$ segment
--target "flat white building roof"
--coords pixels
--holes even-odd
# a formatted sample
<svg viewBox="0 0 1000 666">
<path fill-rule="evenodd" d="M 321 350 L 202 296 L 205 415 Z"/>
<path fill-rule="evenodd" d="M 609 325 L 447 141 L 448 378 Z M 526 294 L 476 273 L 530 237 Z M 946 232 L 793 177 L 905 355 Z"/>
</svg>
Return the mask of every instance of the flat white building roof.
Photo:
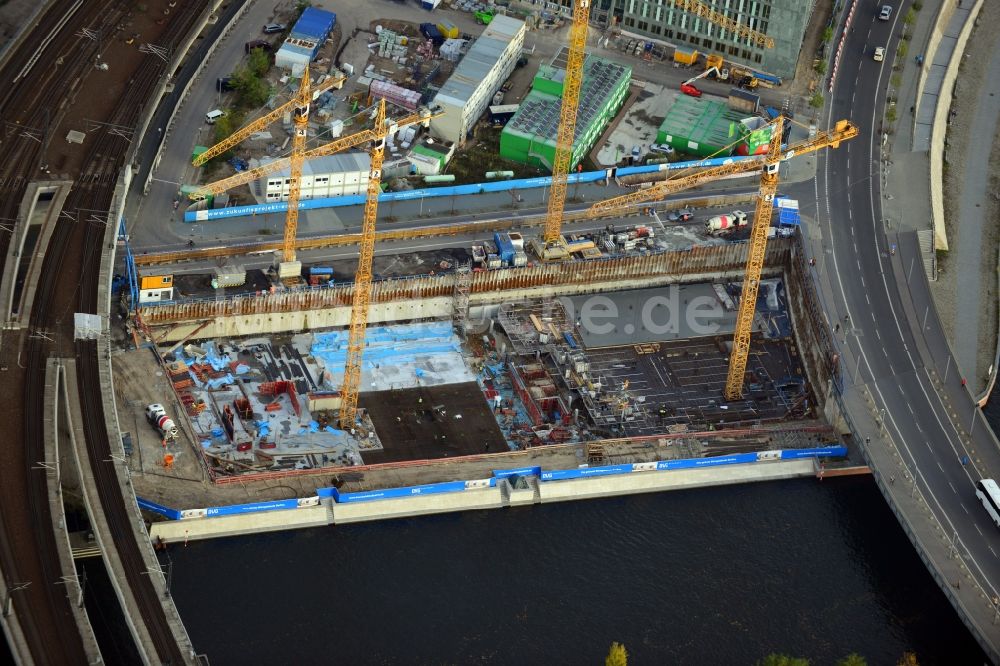
<svg viewBox="0 0 1000 666">
<path fill-rule="evenodd" d="M 346 152 L 348 153 L 336 154 L 307 160 L 303 163 L 302 176 L 309 176 L 321 174 L 327 174 L 349 172 L 368 172 L 371 166 L 370 157 L 367 152 Z M 264 180 L 271 180 L 290 177 L 290 168 L 286 168 L 268 175 Z"/>
<path fill-rule="evenodd" d="M 524 27 L 524 22 L 507 16 L 496 16 L 484 30 L 481 36 L 477 39 L 438 93 L 435 99 L 438 103 L 446 102 L 461 107 L 470 99 L 474 92 L 495 66 L 511 42 Z"/>
</svg>

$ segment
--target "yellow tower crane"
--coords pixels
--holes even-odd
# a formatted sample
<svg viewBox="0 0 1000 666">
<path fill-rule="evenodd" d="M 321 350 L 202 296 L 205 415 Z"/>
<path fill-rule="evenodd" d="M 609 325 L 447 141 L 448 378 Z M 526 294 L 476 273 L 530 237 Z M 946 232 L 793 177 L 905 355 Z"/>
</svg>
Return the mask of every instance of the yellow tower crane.
<svg viewBox="0 0 1000 666">
<path fill-rule="evenodd" d="M 305 147 L 308 136 L 308 122 L 311 99 L 309 69 L 306 65 L 293 112 L 293 140 L 290 158 L 290 174 L 289 191 L 282 249 L 282 259 L 278 269 L 279 279 L 298 278 L 301 274 L 301 263 L 296 261 L 295 242 L 297 236 L 298 206 L 301 190 L 301 176 Z"/>
<path fill-rule="evenodd" d="M 723 165 L 701 169 L 694 167 L 687 169 L 672 178 L 655 183 L 651 187 L 634 191 L 627 194 L 600 201 L 582 211 L 570 213 L 567 217 L 571 219 L 590 219 L 619 214 L 636 204 L 661 200 L 671 194 L 714 181 L 726 176 L 749 173 L 761 168 L 768 161 L 766 157 L 734 161 Z M 841 142 L 856 137 L 859 132 L 858 127 L 846 119 L 836 122 L 833 130 L 823 131 L 808 139 L 788 145 L 784 151 L 777 150 L 770 156 L 783 161 L 793 157 L 817 151 L 826 148 L 837 148 Z"/>
<path fill-rule="evenodd" d="M 724 29 L 735 33 L 742 39 L 748 39 L 752 41 L 758 46 L 765 48 L 773 48 L 775 44 L 774 39 L 767 35 L 735 20 L 705 3 L 697 0 L 669 0 L 670 4 L 678 8 L 691 13 L 698 17 L 706 20 Z"/>
<path fill-rule="evenodd" d="M 199 186 L 189 193 L 189 198 L 196 201 L 204 199 L 209 196 L 219 194 L 289 167 L 292 158 L 287 157 L 272 161 L 249 170 L 243 171 L 221 180 Z M 308 150 L 303 153 L 304 160 L 330 155 L 374 140 L 377 133 L 371 128 L 349 136 L 340 138 L 316 148 Z M 398 130 L 419 123 L 426 124 L 429 120 L 440 115 L 424 110 L 392 122 Z"/>
<path fill-rule="evenodd" d="M 765 256 L 768 229 L 770 224 L 778 182 L 778 175 L 780 164 L 783 117 L 779 115 L 773 123 L 772 134 L 761 175 L 755 214 L 751 229 L 744 277 L 724 395 L 727 400 L 737 400 L 741 398 L 745 372 L 748 360 L 753 322 L 756 310 L 756 303 Z"/>
<path fill-rule="evenodd" d="M 581 217 L 592 218 L 610 214 L 637 203 L 658 200 L 671 193 L 712 181 L 727 175 L 746 173 L 758 168 L 762 168 L 756 211 L 751 231 L 743 283 L 743 290 L 739 306 L 725 392 L 726 400 L 740 399 L 749 353 L 750 341 L 757 297 L 767 244 L 767 233 L 773 210 L 773 201 L 778 185 L 778 168 L 781 161 L 825 148 L 838 148 L 841 142 L 858 136 L 858 128 L 847 120 L 838 121 L 833 130 L 819 133 L 812 138 L 787 146 L 785 152 L 781 151 L 783 117 L 779 116 L 772 124 L 772 134 L 767 154 L 763 159 L 745 160 L 703 170 L 693 174 L 683 175 L 660 182 L 649 188 L 599 202 L 585 211 Z"/>
<path fill-rule="evenodd" d="M 334 88 L 340 88 L 345 80 L 343 76 L 335 75 L 320 81 L 314 86 L 309 85 L 304 95 L 302 84 L 293 99 L 261 117 L 246 124 L 226 138 L 214 145 L 194 158 L 192 162 L 193 166 L 201 166 L 209 160 L 225 152 L 282 117 L 284 113 L 292 111 L 299 106 L 306 105 L 325 91 Z M 303 76 L 303 83 L 308 83 L 308 69 Z"/>
<path fill-rule="evenodd" d="M 542 241 L 535 250 L 539 257 L 546 260 L 554 260 L 566 258 L 568 254 L 561 232 L 576 127 L 577 111 L 582 83 L 588 23 L 591 0 L 575 0 L 573 8 L 572 22 L 568 38 L 569 52 L 565 76 L 555 152 L 552 170 L 551 189 Z M 670 0 L 676 6 L 766 48 L 774 47 L 774 40 L 765 34 L 746 26 L 705 4 L 696 0 Z"/>
<path fill-rule="evenodd" d="M 556 145 L 552 169 L 551 190 L 543 236 L 543 246 L 537 254 L 544 259 L 558 259 L 568 256 L 561 233 L 561 228 L 567 190 L 568 175 L 572 160 L 578 105 L 582 82 L 589 14 L 591 0 L 576 0 L 573 9 L 572 22 L 569 32 L 569 53 L 564 82 Z"/>
<path fill-rule="evenodd" d="M 360 387 L 361 367 L 371 295 L 372 268 L 375 240 L 375 230 L 386 137 L 397 128 L 386 128 L 385 117 L 385 102 L 383 98 L 378 104 L 375 120 L 376 137 L 372 143 L 369 152 L 371 161 L 359 252 L 358 266 L 355 276 L 348 344 L 343 382 L 341 388 L 341 405 L 339 413 L 339 421 L 342 428 L 349 430 L 355 425 Z"/>
</svg>

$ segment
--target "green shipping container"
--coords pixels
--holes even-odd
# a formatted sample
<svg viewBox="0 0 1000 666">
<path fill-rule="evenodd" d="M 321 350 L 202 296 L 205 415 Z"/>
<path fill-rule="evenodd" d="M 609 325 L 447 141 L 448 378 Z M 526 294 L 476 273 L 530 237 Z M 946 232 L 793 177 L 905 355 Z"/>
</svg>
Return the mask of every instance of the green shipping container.
<svg viewBox="0 0 1000 666">
<path fill-rule="evenodd" d="M 685 95 L 678 95 L 675 101 L 668 110 L 666 116 L 657 133 L 657 143 L 670 145 L 677 150 L 698 157 L 721 156 L 730 156 L 747 131 L 740 121 L 747 115 L 729 108 L 725 102 L 706 100 Z"/>
</svg>

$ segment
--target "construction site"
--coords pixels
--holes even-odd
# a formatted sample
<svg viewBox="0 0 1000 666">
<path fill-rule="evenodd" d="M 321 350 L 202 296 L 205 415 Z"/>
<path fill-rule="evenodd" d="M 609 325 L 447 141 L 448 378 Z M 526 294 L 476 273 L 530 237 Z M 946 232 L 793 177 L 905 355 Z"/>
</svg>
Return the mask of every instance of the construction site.
<svg viewBox="0 0 1000 666">
<path fill-rule="evenodd" d="M 249 247 L 223 247 L 136 257 L 125 242 L 127 282 L 119 301 L 129 321 L 123 350 L 113 359 L 119 377 L 157 377 L 156 382 L 125 382 L 134 427 L 128 437 L 142 471 L 157 470 L 189 480 L 260 482 L 264 499 L 273 480 L 336 474 L 370 488 L 380 470 L 394 470 L 393 484 L 459 479 L 496 456 L 540 456 L 561 465 L 678 460 L 809 446 L 838 439 L 827 419 L 825 394 L 840 369 L 805 270 L 797 202 L 777 196 L 779 163 L 788 158 L 838 146 L 858 133 L 846 119 L 827 131 L 797 125 L 786 113 L 760 114 L 759 103 L 739 91 L 763 80 L 714 60 L 670 95 L 635 116 L 657 139 L 631 151 L 632 164 L 652 147 L 654 153 L 726 158 L 680 165 L 676 173 L 635 175 L 626 187 L 612 170 L 599 176 L 625 192 L 569 211 L 569 174 L 592 147 L 614 143 L 615 118 L 629 94 L 630 68 L 585 54 L 586 7 L 577 7 L 566 47 L 534 77 L 534 88 L 502 132 L 524 142 L 499 146 L 508 159 L 533 160 L 552 171 L 546 213 L 537 216 L 536 229 L 494 219 L 479 226 L 396 228 L 390 235 L 398 244 L 438 235 L 440 246 L 374 255 L 386 232 L 376 230 L 385 181 L 404 163 L 436 172 L 472 134 L 489 101 L 500 103 L 523 44 L 523 24 L 497 16 L 478 40 L 452 26 L 381 21 L 369 37 L 356 32 L 316 79 L 309 72 L 336 41 L 336 19 L 314 12 L 293 35 L 325 31 L 310 60 L 286 56 L 293 96 L 217 143 L 194 149 L 195 167 L 254 144 L 272 123 L 282 122 L 290 138 L 264 155 L 250 155 L 225 179 L 184 189 L 197 211 L 219 207 L 233 190 L 249 184 L 255 200 L 280 202 L 285 216 L 282 241 L 268 245 L 276 260 L 265 268 L 245 267 Z M 323 239 L 299 237 L 300 202 L 350 196 L 361 202 L 361 233 L 327 241 L 357 244 L 357 255 L 319 262 L 300 259 L 302 249 L 322 247 Z M 747 200 L 750 211 L 668 210 L 664 198 L 723 178 L 759 174 L 759 190 Z M 704 78 L 739 81 L 729 101 L 704 101 L 695 83 Z M 138 481 L 146 497 L 177 499 L 159 477 Z M 324 166 L 340 151 L 352 149 L 350 166 Z M 200 271 L 171 261 L 210 261 Z M 359 36 L 366 41 L 367 58 L 356 54 Z M 571 222 L 591 225 L 571 233 L 562 226 Z M 638 96 L 639 101 L 661 99 L 656 91 Z"/>
</svg>

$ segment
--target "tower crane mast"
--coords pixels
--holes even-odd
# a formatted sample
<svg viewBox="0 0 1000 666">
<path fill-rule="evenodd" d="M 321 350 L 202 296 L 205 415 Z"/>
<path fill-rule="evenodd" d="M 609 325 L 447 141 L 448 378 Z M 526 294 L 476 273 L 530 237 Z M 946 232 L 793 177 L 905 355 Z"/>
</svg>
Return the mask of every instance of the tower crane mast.
<svg viewBox="0 0 1000 666">
<path fill-rule="evenodd" d="M 781 159 L 781 145 L 783 117 L 779 115 L 773 123 L 771 139 L 761 175 L 755 214 L 751 230 L 741 296 L 738 310 L 725 390 L 725 399 L 730 400 L 740 400 L 749 354 L 752 328 L 756 310 L 756 304 L 767 244 L 767 234 L 773 211 L 774 199 L 778 185 L 778 175 Z"/>
<path fill-rule="evenodd" d="M 372 267 L 375 239 L 375 230 L 386 135 L 392 132 L 387 130 L 385 119 L 385 102 L 383 98 L 378 103 L 375 119 L 375 136 L 369 152 L 371 161 L 359 252 L 358 266 L 355 277 L 344 378 L 341 390 L 341 402 L 339 421 L 342 428 L 350 430 L 355 425 L 360 387 L 361 367 L 371 295 Z"/>
<path fill-rule="evenodd" d="M 298 206 L 301 190 L 301 175 L 306 141 L 308 134 L 308 119 L 311 99 L 309 70 L 306 66 L 293 112 L 293 142 L 290 163 L 290 180 L 288 202 L 283 240 L 282 263 L 279 269 L 279 276 L 298 275 L 300 271 L 296 262 L 295 242 L 297 234 Z"/>
<path fill-rule="evenodd" d="M 567 183 L 572 157 L 578 106 L 582 82 L 589 14 L 591 0 L 575 0 L 573 8 L 572 22 L 569 32 L 569 52 L 564 83 L 555 151 L 552 170 L 551 190 L 543 236 L 545 247 L 558 253 L 562 246 L 561 228 L 567 190 Z"/>
</svg>

